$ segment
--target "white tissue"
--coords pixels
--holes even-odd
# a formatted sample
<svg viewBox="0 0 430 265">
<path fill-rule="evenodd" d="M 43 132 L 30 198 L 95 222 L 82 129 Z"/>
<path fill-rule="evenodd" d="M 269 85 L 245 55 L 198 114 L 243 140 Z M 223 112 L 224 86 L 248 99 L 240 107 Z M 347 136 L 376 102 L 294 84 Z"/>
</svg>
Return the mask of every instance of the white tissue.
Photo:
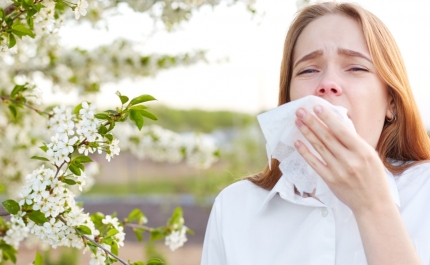
<svg viewBox="0 0 430 265">
<path fill-rule="evenodd" d="M 311 193 L 317 187 L 317 193 L 328 202 L 330 201 L 334 203 L 332 195 L 320 193 L 323 189 L 325 192 L 328 188 L 318 175 L 298 152 L 294 146 L 294 142 L 298 140 L 302 141 L 313 154 L 325 164 L 324 160 L 320 156 L 299 130 L 295 124 L 296 117 L 295 113 L 300 107 L 315 115 L 313 109 L 316 105 L 320 105 L 327 109 L 332 111 L 351 131 L 355 132 L 354 125 L 347 115 L 347 109 L 339 106 L 335 106 L 320 97 L 314 96 L 307 96 L 283 105 L 257 116 L 257 118 L 266 140 L 266 148 L 269 166 L 271 165 L 271 158 L 274 158 L 281 162 L 279 167 L 284 176 L 286 176 L 289 181 L 294 184 L 300 193 L 305 192 Z M 319 193 L 318 186 L 322 188 Z"/>
</svg>

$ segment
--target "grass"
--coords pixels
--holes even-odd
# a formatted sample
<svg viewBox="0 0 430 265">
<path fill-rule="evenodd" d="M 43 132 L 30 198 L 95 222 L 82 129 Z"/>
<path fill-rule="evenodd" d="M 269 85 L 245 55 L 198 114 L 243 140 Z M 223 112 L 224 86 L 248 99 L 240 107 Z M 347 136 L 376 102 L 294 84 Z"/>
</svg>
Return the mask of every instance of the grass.
<svg viewBox="0 0 430 265">
<path fill-rule="evenodd" d="M 219 172 L 214 171 L 210 171 L 198 176 L 183 177 L 179 179 L 169 178 L 161 178 L 155 179 L 153 178 L 137 182 L 109 184 L 97 183 L 85 195 L 101 195 L 108 194 L 112 196 L 126 196 L 131 194 L 140 195 L 165 194 L 181 194 L 185 193 L 192 194 L 196 196 L 205 196 L 218 194 L 223 188 L 240 179 L 242 177 L 226 172 L 223 174 L 219 174 Z"/>
</svg>

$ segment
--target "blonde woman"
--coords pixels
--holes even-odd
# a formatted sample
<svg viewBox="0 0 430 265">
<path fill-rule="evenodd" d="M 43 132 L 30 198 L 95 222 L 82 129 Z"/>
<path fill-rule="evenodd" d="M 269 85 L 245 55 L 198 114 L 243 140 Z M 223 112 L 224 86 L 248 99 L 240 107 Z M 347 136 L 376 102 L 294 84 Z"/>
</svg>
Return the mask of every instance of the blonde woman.
<svg viewBox="0 0 430 265">
<path fill-rule="evenodd" d="M 403 61 L 394 39 L 384 24 L 370 12 L 356 5 L 347 3 L 323 3 L 304 8 L 297 15 L 286 36 L 280 78 L 279 105 L 310 95 L 316 95 L 335 105 L 346 108 L 358 134 L 353 134 L 329 110 L 317 105 L 314 109 L 318 119 L 304 109 L 297 109 L 296 125 L 327 164 L 323 164 L 301 141 L 295 141 L 295 147 L 307 162 L 318 173 L 338 199 L 350 208 L 353 214 L 348 218 L 342 218 L 334 211 L 320 202 L 314 193 L 301 196 L 282 174 L 277 160 L 272 159 L 271 166 L 259 174 L 233 184 L 222 191 L 216 199 L 209 220 L 203 248 L 202 265 L 274 264 L 399 265 L 430 264 L 430 162 L 430 143 L 413 97 Z M 394 186 L 389 184 L 389 180 L 393 180 Z"/>
</svg>

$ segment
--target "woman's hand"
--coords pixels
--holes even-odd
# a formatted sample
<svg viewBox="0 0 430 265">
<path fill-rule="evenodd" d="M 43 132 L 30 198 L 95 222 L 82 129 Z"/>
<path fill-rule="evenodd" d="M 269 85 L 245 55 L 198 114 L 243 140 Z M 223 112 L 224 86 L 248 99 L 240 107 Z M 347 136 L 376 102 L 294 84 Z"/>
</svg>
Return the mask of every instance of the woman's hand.
<svg viewBox="0 0 430 265">
<path fill-rule="evenodd" d="M 326 163 L 326 166 L 314 155 L 307 148 L 302 142 L 298 141 L 295 144 L 298 151 L 315 171 L 320 175 L 335 195 L 354 212 L 355 215 L 373 210 L 377 211 L 388 204 L 394 204 L 390 191 L 385 172 L 384 166 L 374 149 L 357 134 L 344 125 L 332 112 L 318 105 L 313 109 L 317 116 L 316 117 L 304 109 L 298 109 L 296 113 L 297 117 L 296 124 L 302 133 L 320 155 Z"/>
</svg>

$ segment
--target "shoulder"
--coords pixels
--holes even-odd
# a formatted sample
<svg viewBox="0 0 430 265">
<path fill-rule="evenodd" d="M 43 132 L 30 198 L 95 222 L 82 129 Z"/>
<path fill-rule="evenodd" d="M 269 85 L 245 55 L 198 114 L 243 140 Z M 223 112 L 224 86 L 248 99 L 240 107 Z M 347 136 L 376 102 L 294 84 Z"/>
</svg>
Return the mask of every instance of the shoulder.
<svg viewBox="0 0 430 265">
<path fill-rule="evenodd" d="M 215 205 L 218 205 L 223 208 L 230 208 L 245 207 L 245 209 L 247 205 L 254 205 L 254 208 L 258 203 L 258 202 L 262 203 L 264 199 L 270 192 L 254 184 L 248 180 L 241 180 L 234 183 L 223 189 L 215 199 Z"/>
<path fill-rule="evenodd" d="M 401 174 L 395 177 L 395 178 L 399 192 L 404 191 L 415 192 L 413 193 L 424 191 L 430 194 L 430 161 L 424 161 L 412 166 L 405 171 Z"/>
</svg>

